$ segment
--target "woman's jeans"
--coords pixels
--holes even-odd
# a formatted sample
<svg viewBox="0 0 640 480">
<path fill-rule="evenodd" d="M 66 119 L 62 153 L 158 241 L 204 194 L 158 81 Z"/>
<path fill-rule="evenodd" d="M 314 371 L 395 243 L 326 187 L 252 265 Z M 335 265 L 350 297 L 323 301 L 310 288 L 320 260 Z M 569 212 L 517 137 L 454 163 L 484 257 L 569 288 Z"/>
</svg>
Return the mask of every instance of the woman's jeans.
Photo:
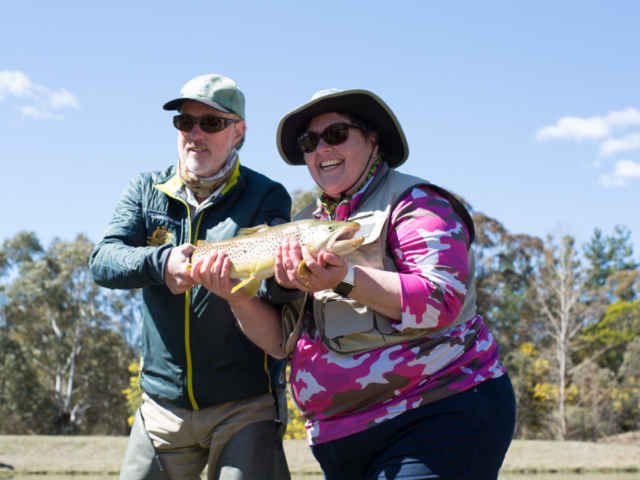
<svg viewBox="0 0 640 480">
<path fill-rule="evenodd" d="M 327 480 L 378 480 L 403 479 L 492 480 L 496 479 L 514 432 L 515 420 L 515 400 L 510 380 L 506 374 L 496 379 L 490 379 L 468 390 L 404 413 L 379 425 L 346 437 L 312 447 L 312 452 L 320 464 Z"/>
</svg>

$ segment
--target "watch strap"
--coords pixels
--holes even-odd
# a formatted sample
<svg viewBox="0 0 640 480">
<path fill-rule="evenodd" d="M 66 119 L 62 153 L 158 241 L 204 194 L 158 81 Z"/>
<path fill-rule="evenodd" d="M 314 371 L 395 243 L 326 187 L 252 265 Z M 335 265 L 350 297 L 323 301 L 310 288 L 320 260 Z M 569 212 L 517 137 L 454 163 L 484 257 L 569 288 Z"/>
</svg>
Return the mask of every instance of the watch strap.
<svg viewBox="0 0 640 480">
<path fill-rule="evenodd" d="M 355 272 L 353 266 L 348 266 L 348 270 L 347 274 L 343 280 L 333 289 L 333 292 L 343 297 L 347 297 L 354 287 Z"/>
</svg>

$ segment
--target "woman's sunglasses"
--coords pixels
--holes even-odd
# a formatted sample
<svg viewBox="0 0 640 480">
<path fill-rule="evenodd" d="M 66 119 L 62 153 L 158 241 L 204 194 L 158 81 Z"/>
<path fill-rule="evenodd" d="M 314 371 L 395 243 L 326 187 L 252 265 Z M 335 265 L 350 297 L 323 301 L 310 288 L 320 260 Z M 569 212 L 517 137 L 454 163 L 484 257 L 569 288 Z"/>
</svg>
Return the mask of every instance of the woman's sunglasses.
<svg viewBox="0 0 640 480">
<path fill-rule="evenodd" d="M 185 132 L 191 132 L 195 125 L 198 124 L 201 130 L 206 133 L 215 133 L 223 130 L 233 123 L 240 122 L 236 119 L 231 119 L 213 116 L 211 115 L 204 116 L 197 118 L 187 114 L 181 114 L 173 117 L 174 126 L 179 130 Z"/>
<path fill-rule="evenodd" d="M 328 144 L 332 146 L 339 145 L 345 142 L 348 138 L 350 128 L 361 129 L 360 127 L 345 123 L 338 123 L 329 126 L 322 131 L 322 133 L 312 132 L 305 132 L 298 137 L 298 148 L 304 153 L 310 153 L 316 150 L 317 147 L 321 138 Z"/>
</svg>

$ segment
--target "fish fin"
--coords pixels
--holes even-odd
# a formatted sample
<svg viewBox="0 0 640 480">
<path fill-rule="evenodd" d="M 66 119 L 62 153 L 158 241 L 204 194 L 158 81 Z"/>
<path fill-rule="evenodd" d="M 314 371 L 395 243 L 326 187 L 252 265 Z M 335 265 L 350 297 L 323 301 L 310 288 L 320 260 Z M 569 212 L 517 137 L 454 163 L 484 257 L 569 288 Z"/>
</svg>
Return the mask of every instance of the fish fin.
<svg viewBox="0 0 640 480">
<path fill-rule="evenodd" d="M 238 230 L 237 235 L 238 236 L 242 236 L 254 234 L 267 229 L 269 228 L 267 224 L 265 222 L 264 224 L 252 227 L 242 228 Z"/>
<path fill-rule="evenodd" d="M 305 261 L 303 260 L 302 260 L 297 270 L 299 276 L 303 278 L 307 278 L 311 276 L 312 276 L 312 272 L 310 270 L 307 266 Z"/>
<path fill-rule="evenodd" d="M 193 264 L 191 263 L 189 263 L 186 268 L 187 268 L 187 271 L 191 272 Z"/>
<path fill-rule="evenodd" d="M 205 240 L 199 239 L 201 240 L 197 240 L 196 245 L 196 247 L 201 247 L 205 246 L 210 243 L 212 243 Z"/>
<path fill-rule="evenodd" d="M 256 295 L 261 285 L 262 280 L 258 278 L 253 275 L 245 279 L 244 279 L 233 287 L 230 293 L 234 293 L 240 289 L 244 287 L 245 294 L 250 298 Z"/>
</svg>

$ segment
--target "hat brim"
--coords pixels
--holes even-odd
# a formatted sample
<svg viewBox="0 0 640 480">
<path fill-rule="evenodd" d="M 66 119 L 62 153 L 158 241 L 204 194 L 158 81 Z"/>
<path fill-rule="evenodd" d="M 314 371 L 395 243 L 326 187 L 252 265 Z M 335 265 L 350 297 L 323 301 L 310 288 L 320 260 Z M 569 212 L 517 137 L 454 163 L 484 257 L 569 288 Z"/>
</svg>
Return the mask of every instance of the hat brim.
<svg viewBox="0 0 640 480">
<path fill-rule="evenodd" d="M 304 132 L 312 119 L 321 114 L 332 112 L 353 113 L 363 118 L 378 135 L 379 144 L 385 153 L 383 158 L 391 168 L 396 168 L 406 161 L 409 151 L 405 135 L 395 115 L 387 105 L 377 95 L 365 90 L 349 90 L 326 95 L 313 100 L 284 116 L 280 122 L 277 133 L 277 144 L 279 152 L 286 163 L 293 165 L 304 165 L 304 154 L 299 150 L 297 140 L 300 135 Z"/>
<path fill-rule="evenodd" d="M 179 110 L 183 103 L 190 100 L 198 102 L 208 106 L 224 113 L 237 113 L 215 102 L 211 101 L 207 99 L 199 98 L 191 98 L 184 97 L 167 102 L 162 108 L 169 111 L 174 110 Z"/>
</svg>

